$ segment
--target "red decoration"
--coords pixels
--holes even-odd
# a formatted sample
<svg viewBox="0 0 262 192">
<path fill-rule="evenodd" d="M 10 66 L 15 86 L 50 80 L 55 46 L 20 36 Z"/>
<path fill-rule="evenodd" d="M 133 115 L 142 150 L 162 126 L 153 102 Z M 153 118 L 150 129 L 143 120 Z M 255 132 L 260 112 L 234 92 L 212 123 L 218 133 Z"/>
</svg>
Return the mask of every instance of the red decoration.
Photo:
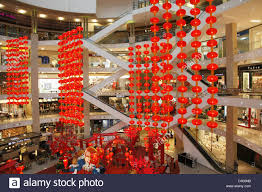
<svg viewBox="0 0 262 192">
<path fill-rule="evenodd" d="M 172 28 L 172 24 L 168 22 L 170 18 L 171 20 L 172 15 L 169 11 L 169 8 L 170 10 L 172 6 L 171 3 L 170 4 L 168 0 L 166 0 L 164 4 L 163 3 L 163 8 L 167 11 L 162 15 L 166 22 L 163 24 L 163 28 L 167 31 L 164 35 L 165 40 L 166 38 L 166 43 L 161 43 L 162 48 L 161 53 L 164 53 L 161 57 L 162 61 L 161 66 L 163 66 L 163 68 L 161 71 L 163 75 L 162 79 L 162 83 L 161 85 L 162 89 L 161 92 L 163 95 L 161 99 L 162 101 L 160 113 L 163 115 L 162 120 L 168 122 L 166 123 L 162 123 L 161 126 L 164 130 L 168 125 L 168 129 L 170 123 L 172 119 L 171 118 L 170 113 L 173 109 L 173 108 L 170 104 L 173 99 L 173 96 L 169 92 L 173 91 L 173 87 L 170 81 L 173 79 L 173 74 L 172 76 L 171 71 L 173 68 L 172 63 L 171 65 L 170 60 L 172 60 L 172 56 L 170 53 L 170 51 L 173 47 L 171 43 L 170 44 L 170 39 L 173 37 L 169 30 Z"/>
<path fill-rule="evenodd" d="M 195 114 L 195 118 L 192 120 L 192 124 L 195 125 L 196 131 L 198 131 L 198 126 L 202 124 L 202 122 L 199 118 L 198 120 L 199 113 L 203 111 L 199 109 L 198 105 L 202 103 L 202 100 L 199 100 L 199 93 L 201 93 L 202 89 L 198 84 L 199 81 L 202 80 L 202 76 L 200 75 L 199 74 L 199 70 L 201 69 L 201 65 L 199 63 L 199 59 L 201 58 L 201 54 L 198 52 L 198 48 L 201 46 L 201 42 L 199 40 L 198 42 L 198 37 L 202 34 L 198 32 L 198 27 L 201 23 L 201 21 L 196 16 L 200 14 L 200 10 L 197 6 L 199 2 L 199 0 L 191 0 L 190 3 L 195 7 L 193 8 L 192 8 L 190 12 L 194 17 L 194 18 L 191 22 L 192 27 L 194 27 L 194 29 L 192 33 L 191 34 L 192 37 L 194 37 L 194 41 L 191 44 L 191 45 L 194 49 L 194 54 L 193 52 L 192 57 L 195 63 L 191 68 L 194 72 L 194 75 L 192 76 L 192 80 L 195 81 L 195 86 L 193 86 L 192 90 L 195 94 L 195 100 L 197 100 L 199 101 L 197 102 L 195 102 L 195 108 L 192 109 L 192 113 Z"/>
<path fill-rule="evenodd" d="M 136 62 L 137 60 L 136 68 L 137 66 L 136 75 L 136 79 L 137 81 L 136 85 L 137 89 L 136 94 L 137 104 L 136 108 L 137 112 L 137 119 L 138 119 L 137 123 L 138 127 L 137 126 L 137 131 L 141 131 L 142 129 L 141 125 L 142 123 L 141 119 L 142 117 L 141 112 L 143 112 L 143 105 L 141 100 L 142 98 L 141 93 L 142 93 L 141 89 L 142 83 L 140 82 L 141 78 L 141 74 L 142 72 L 140 68 L 142 67 L 141 62 L 141 50 L 140 52 L 141 47 L 142 46 L 138 45 L 136 47 Z"/>
<path fill-rule="evenodd" d="M 130 62 L 129 67 L 130 68 L 129 75 L 130 73 L 129 82 L 130 80 L 129 87 L 130 87 L 129 92 L 130 93 L 129 100 L 129 104 L 130 106 L 129 111 L 132 113 L 129 115 L 130 119 L 129 124 L 131 125 L 124 131 L 129 134 L 127 135 L 131 138 L 134 138 L 136 134 L 136 129 L 134 125 L 135 124 L 134 117 L 135 119 L 134 110 L 135 112 L 134 106 L 135 102 L 134 101 L 135 98 L 134 93 L 135 95 L 134 86 L 135 88 L 134 79 L 134 69 L 133 71 L 134 66 L 133 61 L 134 63 L 133 55 L 134 57 L 134 52 L 133 54 L 134 49 L 133 47 L 129 47 L 128 49 L 129 51 L 128 55 L 130 56 L 129 61 Z"/>
<path fill-rule="evenodd" d="M 177 77 L 177 80 L 181 82 L 181 86 L 178 87 L 178 91 L 181 93 L 181 97 L 177 100 L 180 104 L 180 109 L 184 109 L 184 104 L 188 101 L 186 100 L 188 99 L 184 98 L 184 94 L 187 90 L 187 88 L 185 85 L 187 78 L 183 73 L 184 68 L 187 66 L 185 62 L 184 61 L 187 57 L 187 53 L 186 55 L 183 51 L 183 49 L 186 45 L 186 42 L 182 39 L 186 36 L 186 32 L 184 30 L 183 32 L 183 27 L 186 23 L 184 19 L 182 18 L 185 16 L 186 12 L 182 7 L 185 3 L 185 0 L 177 0 L 176 3 L 177 6 L 179 6 L 179 10 L 176 13 L 176 15 L 181 19 L 177 20 L 177 23 L 175 23 L 179 26 L 180 30 L 181 31 L 178 31 L 176 35 L 180 39 L 177 44 L 178 47 L 180 47 L 181 51 L 182 52 L 178 53 L 177 58 L 181 60 L 180 61 L 177 65 L 181 70 L 181 72 L 182 74 Z M 185 123 L 186 125 L 187 121 L 184 117 L 185 113 L 181 113 L 181 118 L 178 119 L 178 123 L 181 124 L 182 129 L 183 127 Z"/>
<path fill-rule="evenodd" d="M 82 67 L 83 65 L 82 60 L 83 56 L 82 55 L 83 49 L 81 46 L 83 43 L 81 39 L 83 38 L 82 32 L 83 28 L 78 26 L 77 28 L 67 32 L 60 36 L 59 37 L 59 50 L 58 48 L 59 54 L 58 56 L 59 60 L 59 68 L 60 74 L 58 75 L 60 79 L 59 82 L 61 86 L 59 88 L 60 92 L 59 95 L 62 99 L 59 99 L 60 107 L 60 111 L 59 115 L 61 116 L 60 121 L 66 124 L 69 124 L 81 127 L 85 125 L 82 121 L 83 117 L 83 98 L 82 100 L 83 92 L 82 94 L 83 82 L 82 84 L 83 79 L 82 75 L 83 75 Z"/>
<path fill-rule="evenodd" d="M 211 81 L 211 87 L 208 88 L 208 91 L 211 95 L 211 99 L 210 97 L 207 101 L 210 106 L 211 106 L 211 110 L 207 113 L 210 118 L 211 116 L 211 121 L 207 122 L 207 125 L 210 129 L 211 127 L 211 132 L 213 132 L 213 128 L 217 128 L 217 124 L 214 120 L 214 118 L 219 114 L 214 110 L 214 106 L 218 103 L 218 100 L 215 98 L 214 97 L 218 90 L 215 86 L 214 84 L 218 79 L 216 75 L 215 77 L 215 71 L 218 67 L 217 64 L 214 63 L 214 59 L 218 57 L 218 54 L 214 51 L 214 47 L 217 45 L 217 41 L 214 39 L 214 35 L 218 32 L 217 31 L 214 27 L 213 29 L 213 25 L 216 21 L 216 17 L 213 16 L 213 14 L 216 10 L 216 6 L 212 5 L 213 0 L 206 0 L 209 2 L 209 6 L 206 7 L 206 12 L 211 15 L 206 19 L 207 24 L 209 24 L 209 29 L 206 31 L 207 35 L 210 35 L 211 39 L 208 41 L 207 46 L 210 47 L 210 51 L 207 55 L 208 58 L 211 59 L 211 62 L 207 67 L 209 71 L 210 69 L 211 75 L 209 75 L 207 79 L 210 83 Z"/>
<path fill-rule="evenodd" d="M 7 86 L 8 104 L 24 105 L 29 103 L 29 96 L 28 98 L 29 90 L 29 85 L 28 78 L 29 80 L 28 63 L 29 55 L 28 42 L 28 38 L 29 37 L 26 36 L 22 37 L 17 38 L 19 39 L 6 40 L 7 46 L 6 54 L 7 58 Z"/>
<path fill-rule="evenodd" d="M 160 48 L 159 49 L 158 43 L 160 39 L 160 38 L 156 36 L 156 34 L 159 30 L 159 28 L 157 25 L 157 24 L 159 21 L 159 19 L 156 19 L 156 14 L 158 13 L 159 9 L 156 5 L 159 1 L 157 0 L 153 0 L 155 1 L 150 1 L 153 5 L 150 10 L 154 15 L 150 20 L 153 25 L 151 28 L 151 30 L 153 33 L 154 34 L 152 38 L 151 39 L 152 44 L 151 49 L 152 54 L 153 52 L 153 56 L 151 58 L 152 63 L 152 67 L 151 69 L 153 74 L 152 81 L 152 85 L 151 89 L 154 94 L 152 97 L 152 99 L 154 102 L 151 107 L 151 111 L 153 112 L 152 120 L 155 122 L 152 125 L 155 127 L 156 133 L 158 129 L 157 128 L 159 119 L 160 119 L 158 115 L 157 115 L 160 109 L 160 107 L 158 101 L 160 99 L 158 95 L 157 97 L 157 94 L 160 90 L 159 83 L 160 77 L 156 75 L 160 69 L 158 65 L 158 61 L 160 60 L 159 56 L 157 56 L 157 54 Z"/>
</svg>

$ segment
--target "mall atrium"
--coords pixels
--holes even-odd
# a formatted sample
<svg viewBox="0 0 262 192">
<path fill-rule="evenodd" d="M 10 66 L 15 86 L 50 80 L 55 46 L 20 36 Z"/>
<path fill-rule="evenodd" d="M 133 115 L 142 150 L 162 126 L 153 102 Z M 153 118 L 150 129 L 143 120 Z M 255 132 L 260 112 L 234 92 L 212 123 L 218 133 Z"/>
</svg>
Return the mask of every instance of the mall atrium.
<svg viewBox="0 0 262 192">
<path fill-rule="evenodd" d="M 55 0 L 0 0 L 0 49 L 1 53 L 0 76 L 0 174 L 17 173 L 39 174 L 48 173 L 70 173 L 145 174 L 149 173 L 168 174 L 262 174 L 262 168 L 262 11 L 262 0 L 69 0 L 65 1 Z"/>
</svg>

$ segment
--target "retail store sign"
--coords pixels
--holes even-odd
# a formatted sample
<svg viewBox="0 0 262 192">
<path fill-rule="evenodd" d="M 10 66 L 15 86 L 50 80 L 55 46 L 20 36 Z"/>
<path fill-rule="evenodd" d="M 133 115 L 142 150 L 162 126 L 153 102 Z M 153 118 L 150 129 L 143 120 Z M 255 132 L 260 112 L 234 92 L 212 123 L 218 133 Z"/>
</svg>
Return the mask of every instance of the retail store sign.
<svg viewBox="0 0 262 192">
<path fill-rule="evenodd" d="M 258 64 L 260 65 L 255 65 L 251 66 L 241 67 L 241 70 L 261 70 L 262 68 L 262 64 Z"/>
</svg>

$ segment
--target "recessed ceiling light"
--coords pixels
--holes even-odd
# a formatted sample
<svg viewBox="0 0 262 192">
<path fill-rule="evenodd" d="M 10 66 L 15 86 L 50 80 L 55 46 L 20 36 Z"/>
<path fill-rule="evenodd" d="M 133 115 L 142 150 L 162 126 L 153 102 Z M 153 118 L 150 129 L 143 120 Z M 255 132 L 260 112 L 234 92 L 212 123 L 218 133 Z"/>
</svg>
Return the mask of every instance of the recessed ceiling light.
<svg viewBox="0 0 262 192">
<path fill-rule="evenodd" d="M 2 4 L 0 4 L 0 8 L 3 8 L 5 6 Z"/>
<path fill-rule="evenodd" d="M 26 12 L 26 10 L 20 9 L 17 11 L 22 14 L 25 14 Z"/>
<path fill-rule="evenodd" d="M 74 21 L 76 22 L 80 22 L 80 19 L 79 18 L 75 18 Z"/>
<path fill-rule="evenodd" d="M 111 23 L 112 22 L 115 20 L 111 19 L 107 19 L 107 21 Z"/>
<path fill-rule="evenodd" d="M 46 18 L 48 16 L 45 14 L 39 14 L 39 17 L 42 18 Z"/>
<path fill-rule="evenodd" d="M 260 20 L 250 20 L 250 22 L 255 23 L 260 23 L 262 21 Z"/>
<path fill-rule="evenodd" d="M 58 17 L 58 20 L 62 21 L 63 19 L 64 21 L 64 17 Z"/>
<path fill-rule="evenodd" d="M 90 21 L 94 22 L 98 22 L 98 20 L 97 19 L 93 19 Z"/>
</svg>

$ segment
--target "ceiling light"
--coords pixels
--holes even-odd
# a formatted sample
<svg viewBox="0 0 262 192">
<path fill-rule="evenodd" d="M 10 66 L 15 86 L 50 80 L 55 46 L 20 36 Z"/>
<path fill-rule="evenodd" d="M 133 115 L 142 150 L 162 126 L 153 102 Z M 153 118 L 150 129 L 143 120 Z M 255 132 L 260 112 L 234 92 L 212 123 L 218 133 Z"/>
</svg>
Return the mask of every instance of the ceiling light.
<svg viewBox="0 0 262 192">
<path fill-rule="evenodd" d="M 45 50 L 45 48 L 41 48 L 41 50 Z"/>
<path fill-rule="evenodd" d="M 186 7 L 187 6 L 191 8 L 195 8 L 193 7 L 195 6 L 190 3 L 186 3 Z"/>
<path fill-rule="evenodd" d="M 93 19 L 90 21 L 94 22 L 98 22 L 98 20 L 97 19 Z"/>
<path fill-rule="evenodd" d="M 255 23 L 260 23 L 262 21 L 260 20 L 250 20 L 250 22 Z"/>
<path fill-rule="evenodd" d="M 80 19 L 79 18 L 75 18 L 74 21 L 76 22 L 80 22 Z"/>
<path fill-rule="evenodd" d="M 64 21 L 64 17 L 58 17 L 58 20 L 62 21 L 63 19 Z"/>
<path fill-rule="evenodd" d="M 111 19 L 107 19 L 107 21 L 111 23 L 112 22 L 115 20 Z"/>
<path fill-rule="evenodd" d="M 39 14 L 39 17 L 42 18 L 46 18 L 48 16 L 45 14 Z"/>
<path fill-rule="evenodd" d="M 5 6 L 2 4 L 0 4 L 0 8 L 3 8 Z"/>
<path fill-rule="evenodd" d="M 26 12 L 26 10 L 20 9 L 17 11 L 22 14 L 25 14 Z"/>
<path fill-rule="evenodd" d="M 249 38 L 247 37 L 241 37 L 240 40 L 247 40 Z"/>
</svg>

